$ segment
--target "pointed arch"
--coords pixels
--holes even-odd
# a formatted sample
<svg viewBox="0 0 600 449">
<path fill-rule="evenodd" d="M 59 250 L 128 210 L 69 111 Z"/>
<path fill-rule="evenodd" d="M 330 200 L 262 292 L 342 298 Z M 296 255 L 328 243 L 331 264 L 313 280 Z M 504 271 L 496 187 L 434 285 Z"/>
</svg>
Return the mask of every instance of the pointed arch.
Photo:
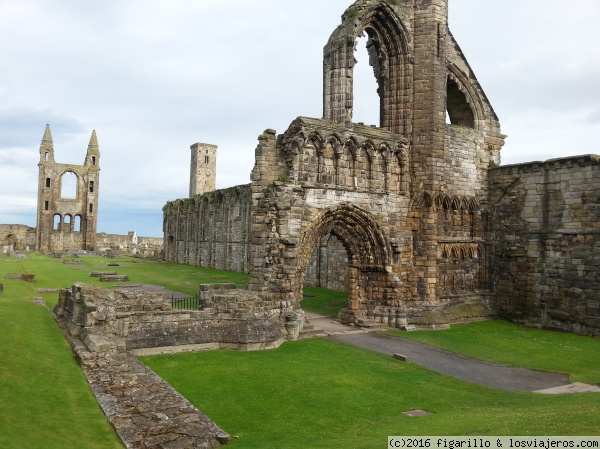
<svg viewBox="0 0 600 449">
<path fill-rule="evenodd" d="M 372 67 L 379 87 L 380 105 L 380 126 L 398 134 L 405 134 L 409 128 L 407 109 L 412 75 L 409 34 L 392 6 L 383 1 L 363 7 L 351 6 L 342 17 L 342 23 L 331 36 L 324 50 L 324 118 L 340 124 L 351 122 L 354 98 L 353 91 L 354 48 L 358 37 L 364 33 L 368 35 L 369 62 Z"/>
</svg>

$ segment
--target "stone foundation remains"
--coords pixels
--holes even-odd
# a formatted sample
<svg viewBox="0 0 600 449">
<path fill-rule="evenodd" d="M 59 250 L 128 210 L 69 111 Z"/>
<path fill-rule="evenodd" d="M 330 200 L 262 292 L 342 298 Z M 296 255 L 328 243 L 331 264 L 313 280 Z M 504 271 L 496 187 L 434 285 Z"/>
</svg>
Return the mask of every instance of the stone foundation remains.
<svg viewBox="0 0 600 449">
<path fill-rule="evenodd" d="M 217 447 L 229 441 L 229 436 L 135 358 L 133 354 L 148 354 L 222 348 L 248 350 L 275 348 L 285 341 L 297 339 L 304 323 L 304 313 L 278 301 L 270 295 L 234 290 L 235 284 L 200 285 L 200 299 L 204 307 L 200 310 L 173 309 L 166 293 L 126 288 L 106 290 L 83 284 L 74 284 L 71 288 L 60 290 L 58 303 L 54 309 L 57 321 L 69 339 L 102 408 L 128 448 L 162 448 L 161 444 L 176 441 L 184 447 Z"/>
</svg>

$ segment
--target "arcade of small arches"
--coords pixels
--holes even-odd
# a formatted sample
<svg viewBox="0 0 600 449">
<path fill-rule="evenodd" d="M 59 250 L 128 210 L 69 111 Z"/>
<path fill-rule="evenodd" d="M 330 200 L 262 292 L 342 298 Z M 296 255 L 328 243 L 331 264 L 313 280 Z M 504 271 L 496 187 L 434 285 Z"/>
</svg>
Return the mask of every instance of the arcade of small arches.
<svg viewBox="0 0 600 449">
<path fill-rule="evenodd" d="M 344 137 L 334 133 L 324 137 L 317 131 L 313 131 L 308 134 L 301 132 L 292 137 L 284 151 L 288 156 L 287 162 L 291 171 L 300 175 L 297 181 L 309 185 L 329 185 L 358 190 L 381 191 L 404 194 L 409 191 L 409 141 L 405 139 L 389 142 L 376 142 L 371 139 L 359 140 L 356 136 Z"/>
</svg>

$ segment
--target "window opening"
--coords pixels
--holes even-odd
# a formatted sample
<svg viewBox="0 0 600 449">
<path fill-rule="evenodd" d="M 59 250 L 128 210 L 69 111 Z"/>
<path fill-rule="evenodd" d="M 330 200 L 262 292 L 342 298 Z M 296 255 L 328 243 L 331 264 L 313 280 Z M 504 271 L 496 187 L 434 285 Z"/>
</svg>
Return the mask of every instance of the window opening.
<svg viewBox="0 0 600 449">
<path fill-rule="evenodd" d="M 49 210 L 49 201 L 45 201 L 44 204 L 44 210 L 47 210 L 45 211 Z"/>
<path fill-rule="evenodd" d="M 205 164 L 208 164 L 209 162 L 209 156 L 205 156 L 204 160 Z"/>
<path fill-rule="evenodd" d="M 355 44 L 355 58 L 357 62 L 354 67 L 353 74 L 353 122 L 357 123 L 361 122 L 367 125 L 380 125 L 380 99 L 378 91 L 378 84 L 374 74 L 373 68 L 370 64 L 370 57 L 367 48 L 368 37 L 365 35 L 358 38 Z"/>
<path fill-rule="evenodd" d="M 89 191 L 90 193 L 94 192 L 94 181 L 90 181 L 89 184 Z"/>
<path fill-rule="evenodd" d="M 92 213 L 93 213 L 93 203 L 90 203 L 89 206 L 89 212 Z"/>
<path fill-rule="evenodd" d="M 60 214 L 55 214 L 54 216 L 54 220 L 53 229 L 57 231 L 60 230 L 61 222 L 62 220 Z"/>
<path fill-rule="evenodd" d="M 50 187 L 51 183 L 51 182 L 50 178 L 46 178 L 45 183 L 46 187 Z"/>
<path fill-rule="evenodd" d="M 92 156 L 92 164 L 95 165 L 96 165 L 96 156 Z"/>
<path fill-rule="evenodd" d="M 452 125 L 458 125 L 473 128 L 475 127 L 475 121 L 473 112 L 465 94 L 461 91 L 459 86 L 455 81 L 448 77 L 447 82 L 447 120 L 449 120 Z"/>
<path fill-rule="evenodd" d="M 61 198 L 69 199 L 73 199 L 77 198 L 77 177 L 74 173 L 70 172 L 65 172 L 61 178 Z"/>
<path fill-rule="evenodd" d="M 81 232 L 81 217 L 80 215 L 76 215 L 75 217 L 74 224 L 74 231 L 77 232 Z"/>
</svg>

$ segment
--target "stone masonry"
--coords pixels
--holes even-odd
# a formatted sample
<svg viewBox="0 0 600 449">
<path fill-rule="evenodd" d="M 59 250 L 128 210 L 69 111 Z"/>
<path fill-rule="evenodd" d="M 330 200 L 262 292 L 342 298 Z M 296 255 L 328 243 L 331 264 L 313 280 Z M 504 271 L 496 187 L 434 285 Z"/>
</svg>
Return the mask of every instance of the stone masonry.
<svg viewBox="0 0 600 449">
<path fill-rule="evenodd" d="M 494 236 L 494 274 L 496 308 L 500 316 L 529 325 L 596 336 L 600 336 L 600 156 L 589 155 L 500 167 L 490 171 L 490 231 Z"/>
<path fill-rule="evenodd" d="M 166 292 L 125 287 L 109 290 L 83 284 L 75 284 L 68 289 L 61 290 L 54 313 L 59 324 L 67 336 L 105 413 L 128 448 L 213 448 L 229 442 L 229 436 L 136 359 L 135 355 L 215 349 L 253 350 L 275 348 L 285 341 L 297 339 L 304 320 L 304 314 L 290 306 L 285 308 L 273 295 L 234 290 L 236 284 L 202 285 L 199 290 L 202 307 L 195 309 L 174 309 Z"/>
<path fill-rule="evenodd" d="M 245 266 L 251 276 L 250 291 L 268 293 L 286 304 L 298 307 L 304 282 L 346 288 L 349 293 L 348 309 L 342 317 L 345 321 L 360 323 L 374 320 L 393 326 L 413 324 L 435 328 L 453 322 L 492 316 L 488 248 L 483 231 L 482 210 L 488 193 L 487 166 L 499 163 L 499 152 L 504 140 L 496 115 L 460 49 L 448 29 L 446 0 L 399 2 L 360 0 L 348 8 L 324 49 L 323 119 L 298 117 L 282 135 L 267 129 L 259 138 L 250 188 L 251 196 L 240 196 L 249 218 L 235 223 L 221 191 L 167 203 L 164 209 L 165 253 L 166 260 L 217 267 Z M 368 34 L 369 61 L 380 88 L 380 128 L 352 123 L 354 50 L 358 36 Z M 247 248 L 246 252 L 231 250 L 233 244 Z M 446 112 L 452 123 L 446 124 Z"/>
<path fill-rule="evenodd" d="M 358 0 L 343 13 L 342 21 L 325 46 L 323 57 L 323 119 L 298 117 L 282 135 L 268 128 L 259 136 L 250 184 L 173 201 L 164 206 L 164 255 L 168 261 L 250 272 L 249 291 L 269 294 L 282 303 L 299 309 L 303 285 L 316 285 L 348 291 L 348 306 L 340 318 L 356 324 L 381 323 L 391 326 L 445 327 L 450 323 L 499 316 L 532 324 L 592 334 L 597 333 L 597 272 L 598 180 L 593 157 L 559 162 L 535 163 L 498 169 L 504 139 L 497 116 L 448 26 L 448 0 Z M 358 36 L 368 35 L 369 62 L 379 87 L 380 109 L 379 128 L 352 122 L 354 52 Z"/>
<path fill-rule="evenodd" d="M 96 247 L 96 233 L 97 223 L 100 162 L 100 155 L 96 133 L 92 133 L 83 165 L 61 164 L 55 162 L 54 155 L 54 149 L 50 126 L 47 125 L 41 142 L 40 149 L 37 222 L 36 231 L 36 249 L 41 252 L 60 252 L 72 250 L 82 250 L 93 251 Z M 64 189 L 65 178 L 73 176 L 75 180 L 75 194 L 71 196 Z"/>
</svg>

